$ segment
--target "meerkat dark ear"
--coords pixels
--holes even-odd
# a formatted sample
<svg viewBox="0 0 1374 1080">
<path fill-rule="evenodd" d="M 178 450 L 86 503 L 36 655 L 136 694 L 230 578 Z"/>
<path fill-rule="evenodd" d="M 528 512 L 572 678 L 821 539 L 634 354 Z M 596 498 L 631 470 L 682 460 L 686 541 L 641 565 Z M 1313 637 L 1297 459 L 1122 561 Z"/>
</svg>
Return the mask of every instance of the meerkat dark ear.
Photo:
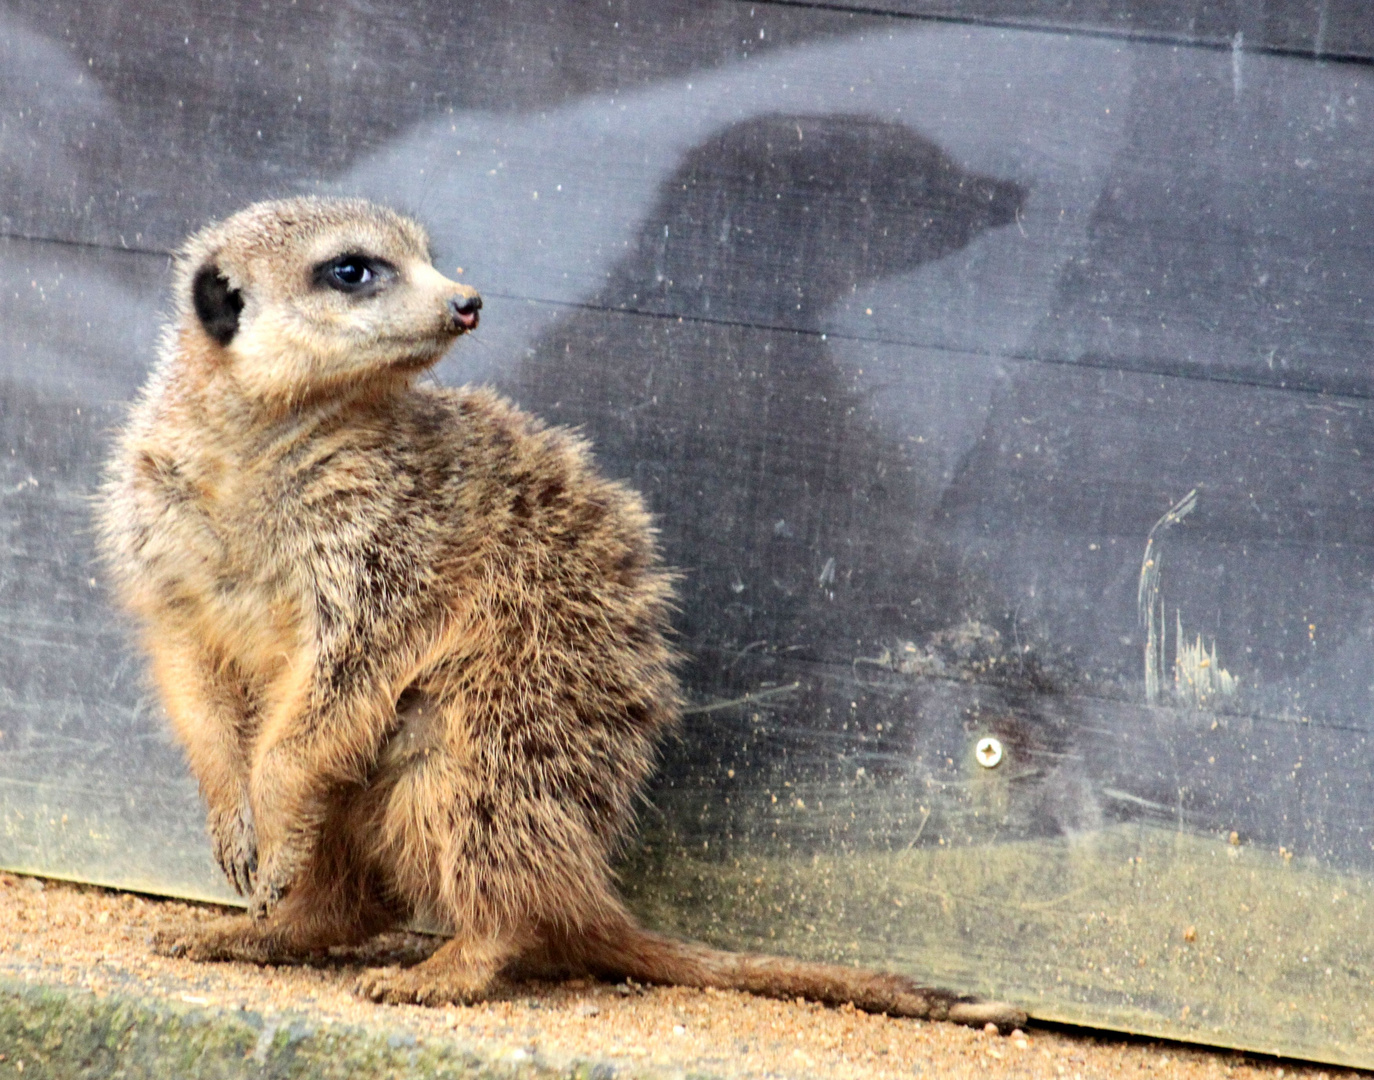
<svg viewBox="0 0 1374 1080">
<path fill-rule="evenodd" d="M 192 297 L 195 311 L 207 333 L 222 346 L 227 345 L 237 333 L 240 315 L 244 306 L 242 294 L 231 285 L 214 262 L 207 262 L 197 271 L 192 283 Z"/>
</svg>

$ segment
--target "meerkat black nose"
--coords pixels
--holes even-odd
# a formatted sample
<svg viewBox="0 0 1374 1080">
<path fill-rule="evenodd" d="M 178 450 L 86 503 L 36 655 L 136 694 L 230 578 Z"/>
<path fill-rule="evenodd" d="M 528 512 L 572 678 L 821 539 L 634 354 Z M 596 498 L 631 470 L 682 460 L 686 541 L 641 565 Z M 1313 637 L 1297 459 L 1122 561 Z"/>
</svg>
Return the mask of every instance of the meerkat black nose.
<svg viewBox="0 0 1374 1080">
<path fill-rule="evenodd" d="M 478 313 L 482 306 L 482 301 L 479 295 L 475 293 L 451 297 L 448 301 L 448 311 L 453 324 L 465 331 L 470 331 L 476 327 L 479 320 Z"/>
</svg>

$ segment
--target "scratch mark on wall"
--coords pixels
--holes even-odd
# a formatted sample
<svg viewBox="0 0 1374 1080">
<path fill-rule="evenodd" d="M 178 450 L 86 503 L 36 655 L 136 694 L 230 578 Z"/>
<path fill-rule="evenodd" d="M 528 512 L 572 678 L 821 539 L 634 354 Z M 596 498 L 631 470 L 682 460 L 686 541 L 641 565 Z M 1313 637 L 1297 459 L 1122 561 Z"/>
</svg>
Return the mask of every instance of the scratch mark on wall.
<svg viewBox="0 0 1374 1080">
<path fill-rule="evenodd" d="M 1188 643 L 1184 639 L 1180 613 L 1176 611 L 1175 695 L 1180 700 L 1198 707 L 1205 705 L 1214 695 L 1234 696 L 1239 681 L 1218 664 L 1215 640 L 1208 652 L 1199 633 L 1194 643 Z"/>
<path fill-rule="evenodd" d="M 1146 702 L 1159 703 L 1163 691 L 1167 637 L 1161 583 L 1164 534 L 1194 510 L 1197 503 L 1197 489 L 1193 489 L 1175 504 L 1157 521 L 1148 534 L 1138 585 L 1138 618 L 1145 632 L 1144 676 Z M 1199 633 L 1191 643 L 1185 639 L 1181 611 L 1176 609 L 1176 624 L 1173 697 L 1178 703 L 1195 708 L 1203 707 L 1217 697 L 1230 697 L 1236 693 L 1240 681 L 1219 665 L 1215 641 L 1208 648 Z"/>
<path fill-rule="evenodd" d="M 1163 602 L 1160 592 L 1163 535 L 1173 526 L 1184 519 L 1196 507 L 1197 493 L 1196 487 L 1177 502 L 1153 525 L 1148 534 L 1139 578 L 1138 593 L 1139 620 L 1146 634 L 1145 649 L 1145 695 L 1148 703 L 1158 702 L 1163 677 L 1166 631 L 1164 620 Z"/>
<path fill-rule="evenodd" d="M 685 708 L 681 711 L 683 716 L 704 714 L 750 704 L 791 693 L 800 688 L 801 682 L 794 682 L 784 686 L 767 689 L 733 699 Z"/>
</svg>

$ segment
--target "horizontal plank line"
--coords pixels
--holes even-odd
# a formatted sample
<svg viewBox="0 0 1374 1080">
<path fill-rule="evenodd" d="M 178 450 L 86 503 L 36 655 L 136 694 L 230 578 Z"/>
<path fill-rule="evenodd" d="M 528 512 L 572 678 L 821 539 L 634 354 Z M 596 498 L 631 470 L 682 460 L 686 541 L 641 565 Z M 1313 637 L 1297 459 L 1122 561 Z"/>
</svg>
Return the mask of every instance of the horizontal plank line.
<svg viewBox="0 0 1374 1080">
<path fill-rule="evenodd" d="M 907 20 L 982 27 L 1125 41 L 1132 43 L 1173 45 L 1214 52 L 1230 52 L 1235 46 L 1230 38 L 1199 38 L 1163 31 L 1148 31 L 988 16 L 911 12 L 873 5 L 844 3 L 839 0 L 753 0 L 759 6 L 791 7 L 869 16 L 882 16 Z M 1291 46 L 1265 44 L 1241 48 L 1245 53 L 1295 57 L 1319 61 L 1374 66 L 1374 55 L 1355 52 L 1322 52 Z"/>
<path fill-rule="evenodd" d="M 517 302 L 667 321 L 775 332 L 869 344 L 886 345 L 1029 365 L 1040 364 L 1242 386 L 1316 396 L 1365 401 L 1374 400 L 1374 385 L 1333 378 L 1322 380 L 1300 374 L 1271 379 L 1256 378 L 1235 367 L 1209 369 L 1170 359 L 1134 362 L 1092 355 L 1072 359 L 1041 354 L 979 352 L 969 349 L 887 336 L 849 334 L 840 332 L 808 330 L 782 324 L 722 319 L 521 295 L 483 289 L 486 296 Z M 12 240 L 72 248 L 174 258 L 175 252 L 165 249 L 118 246 L 64 238 L 37 236 L 8 231 L 0 233 L 0 240 Z"/>
<path fill-rule="evenodd" d="M 0 240 L 16 240 L 39 244 L 70 248 L 81 248 L 98 251 L 108 251 L 171 258 L 175 257 L 175 252 L 167 249 L 108 244 L 70 238 L 28 234 L 15 231 L 0 231 Z"/>
<path fill-rule="evenodd" d="M 1187 362 L 1164 359 L 1136 363 L 1089 355 L 1077 359 L 1025 353 L 995 353 L 887 336 L 850 334 L 841 332 L 810 330 L 774 323 L 719 319 L 707 317 L 511 294 L 484 290 L 484 295 L 513 301 L 667 321 L 785 333 L 822 339 L 893 346 L 1030 365 L 1041 364 L 1225 384 L 1296 393 L 1311 396 L 1343 398 L 1360 401 L 1374 400 L 1374 387 L 1367 382 L 1321 382 L 1298 374 L 1280 379 L 1257 379 L 1234 367 L 1209 369 L 1201 366 L 1190 366 Z"/>
</svg>

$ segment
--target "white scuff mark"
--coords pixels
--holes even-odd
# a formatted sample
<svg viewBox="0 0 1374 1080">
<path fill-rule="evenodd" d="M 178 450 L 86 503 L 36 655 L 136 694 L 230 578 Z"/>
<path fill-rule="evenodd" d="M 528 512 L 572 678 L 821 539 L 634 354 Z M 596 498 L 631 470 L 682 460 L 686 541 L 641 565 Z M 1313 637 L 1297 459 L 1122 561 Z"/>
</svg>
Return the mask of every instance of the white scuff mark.
<svg viewBox="0 0 1374 1080">
<path fill-rule="evenodd" d="M 1163 678 L 1166 637 L 1162 599 L 1160 595 L 1160 576 L 1163 534 L 1195 509 L 1197 500 L 1196 487 L 1172 506 L 1150 529 L 1141 566 L 1138 589 L 1138 603 L 1139 621 L 1146 634 L 1145 649 L 1145 693 L 1147 702 L 1154 703 L 1158 701 Z"/>
<path fill-rule="evenodd" d="M 923 816 L 919 825 L 914 835 L 902 851 L 910 851 L 916 844 L 919 840 L 931 816 L 931 810 L 924 806 L 918 807 Z M 856 778 L 864 772 L 864 769 L 859 769 Z"/>
<path fill-rule="evenodd" d="M 760 691 L 733 699 L 684 708 L 680 714 L 686 716 L 704 714 L 750 704 L 791 693 L 800 688 L 801 682 L 794 682 L 787 685 Z"/>
<path fill-rule="evenodd" d="M 875 667 L 908 675 L 932 677 L 944 677 L 948 670 L 942 657 L 930 646 L 922 648 L 910 641 L 898 641 L 895 648 L 884 647 L 876 657 L 856 657 L 851 663 L 856 673 L 860 665 Z"/>
<path fill-rule="evenodd" d="M 966 620 L 961 623 L 930 635 L 925 644 L 918 646 L 915 642 L 899 640 L 892 646 L 884 647 L 877 656 L 856 656 L 851 664 L 857 676 L 859 666 L 868 666 L 916 677 L 943 677 L 967 679 L 1005 663 L 1010 659 L 1002 650 L 1000 632 L 977 620 Z"/>
<path fill-rule="evenodd" d="M 1102 794 L 1114 800 L 1138 805 L 1167 814 L 1172 814 L 1175 808 L 1142 798 L 1124 791 L 1110 788 L 1100 788 Z"/>
<path fill-rule="evenodd" d="M 1215 640 L 1211 644 L 1210 653 L 1199 634 L 1194 643 L 1185 642 L 1180 612 L 1176 612 L 1175 695 L 1179 700 L 1198 707 L 1204 706 L 1215 696 L 1229 697 L 1234 695 L 1238 686 L 1238 680 L 1218 664 Z"/>
<path fill-rule="evenodd" d="M 39 486 L 39 482 L 30 474 L 26 479 L 13 486 L 4 488 L 2 493 L 6 496 L 16 495 L 28 488 L 35 488 Z"/>
<path fill-rule="evenodd" d="M 1167 630 L 1164 618 L 1164 602 L 1161 593 L 1162 543 L 1165 532 L 1192 512 L 1197 503 L 1197 488 L 1175 503 L 1155 524 L 1148 535 L 1139 578 L 1138 595 L 1139 620 L 1145 632 L 1144 676 L 1146 702 L 1159 703 L 1164 687 L 1165 658 L 1167 650 Z M 1191 643 L 1185 637 L 1181 611 L 1176 609 L 1175 656 L 1173 666 L 1173 700 L 1186 707 L 1201 708 L 1211 704 L 1217 697 L 1234 697 L 1240 681 L 1219 665 L 1215 638 L 1208 647 L 1199 633 Z"/>
</svg>

